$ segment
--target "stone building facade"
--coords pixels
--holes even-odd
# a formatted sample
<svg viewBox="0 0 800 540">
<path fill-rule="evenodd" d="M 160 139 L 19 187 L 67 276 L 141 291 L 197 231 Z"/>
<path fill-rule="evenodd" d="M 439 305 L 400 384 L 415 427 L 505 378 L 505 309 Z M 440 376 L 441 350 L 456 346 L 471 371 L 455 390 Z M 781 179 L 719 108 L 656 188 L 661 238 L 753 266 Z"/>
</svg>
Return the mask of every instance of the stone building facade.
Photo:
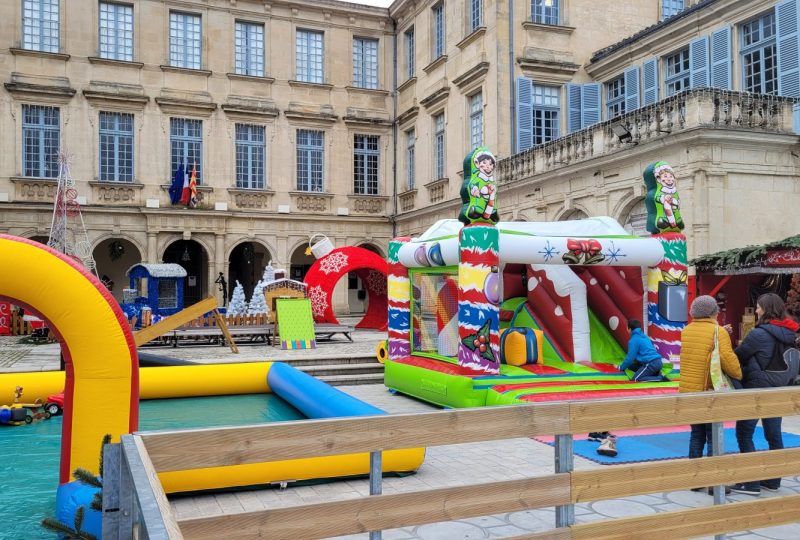
<svg viewBox="0 0 800 540">
<path fill-rule="evenodd" d="M 498 154 L 502 219 L 555 220 L 608 214 L 640 232 L 643 213 L 642 169 L 655 158 L 672 162 L 679 177 L 691 255 L 780 238 L 795 232 L 797 141 L 792 122 L 793 98 L 800 97 L 800 82 L 791 84 L 800 60 L 789 58 L 794 37 L 785 31 L 798 16 L 798 0 L 623 0 L 600 7 L 594 0 L 396 0 L 387 10 L 331 0 L 142 0 L 128 3 L 91 0 L 11 0 L 0 5 L 0 231 L 42 240 L 49 234 L 59 149 L 67 152 L 98 269 L 116 283 L 115 294 L 121 298 L 125 270 L 136 262 L 178 262 L 189 269 L 188 301 L 217 293 L 216 276 L 252 287 L 268 260 L 299 278 L 314 259 L 304 253 L 311 235 L 324 233 L 337 245 L 363 245 L 384 254 L 391 236 L 418 233 L 440 218 L 457 215 L 463 156 L 478 143 Z M 197 169 L 199 202 L 196 208 L 171 203 L 168 189 L 179 166 Z M 338 284 L 337 311 L 360 310 L 356 283 Z"/>
</svg>

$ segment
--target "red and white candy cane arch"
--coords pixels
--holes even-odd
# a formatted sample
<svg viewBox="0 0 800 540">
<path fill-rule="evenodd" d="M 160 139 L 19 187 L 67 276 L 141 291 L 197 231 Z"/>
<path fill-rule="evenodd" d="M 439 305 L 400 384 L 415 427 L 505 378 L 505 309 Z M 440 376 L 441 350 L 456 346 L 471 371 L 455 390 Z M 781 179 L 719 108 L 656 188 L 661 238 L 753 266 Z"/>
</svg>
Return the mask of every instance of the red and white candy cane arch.
<svg viewBox="0 0 800 540">
<path fill-rule="evenodd" d="M 360 247 L 348 246 L 335 249 L 316 261 L 309 270 L 304 280 L 308 287 L 307 293 L 312 303 L 312 311 L 316 322 L 339 324 L 333 311 L 332 300 L 334 289 L 339 280 L 349 272 L 355 272 L 365 286 L 368 294 L 368 306 L 365 315 L 355 327 L 386 330 L 388 302 L 387 297 L 387 279 L 388 265 L 384 258 L 371 251 Z"/>
</svg>

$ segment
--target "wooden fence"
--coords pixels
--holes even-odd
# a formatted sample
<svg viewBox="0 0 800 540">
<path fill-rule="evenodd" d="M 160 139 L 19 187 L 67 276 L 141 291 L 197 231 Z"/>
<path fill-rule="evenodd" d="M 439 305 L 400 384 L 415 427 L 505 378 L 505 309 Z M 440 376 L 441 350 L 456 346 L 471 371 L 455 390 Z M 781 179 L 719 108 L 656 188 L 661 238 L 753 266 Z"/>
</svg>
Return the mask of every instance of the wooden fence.
<svg viewBox="0 0 800 540">
<path fill-rule="evenodd" d="M 237 316 L 222 315 L 229 327 L 234 326 L 262 326 L 268 324 L 268 318 L 267 314 L 256 314 L 252 315 L 235 315 Z M 196 318 L 181 327 L 186 328 L 192 328 L 213 327 L 217 327 L 217 320 L 213 314 L 206 314 Z M 143 328 L 153 324 L 151 318 L 147 317 L 143 317 L 140 327 Z M 149 313 L 147 310 L 143 313 Z"/>
<path fill-rule="evenodd" d="M 800 448 L 635 464 L 623 464 L 582 471 L 573 471 L 572 434 L 597 431 L 645 428 L 713 422 L 715 454 L 721 453 L 722 422 L 757 417 L 800 415 L 800 387 L 776 389 L 547 403 L 371 417 L 299 421 L 253 426 L 146 433 L 123 436 L 116 477 L 105 471 L 104 508 L 121 510 L 104 513 L 104 538 L 131 538 L 131 523 L 123 516 L 138 515 L 138 538 L 191 539 L 318 538 L 375 531 L 556 506 L 556 523 L 551 531 L 523 536 L 535 539 L 576 539 L 687 538 L 773 526 L 800 521 L 800 494 L 726 504 L 720 487 L 716 488 L 713 506 L 575 525 L 573 504 L 800 474 Z M 216 516 L 177 519 L 156 476 L 160 472 L 352 453 L 371 452 L 372 472 L 370 482 L 372 495 L 351 499 Z M 400 448 L 466 443 L 555 434 L 555 473 L 519 479 L 381 495 L 380 452 Z"/>
</svg>

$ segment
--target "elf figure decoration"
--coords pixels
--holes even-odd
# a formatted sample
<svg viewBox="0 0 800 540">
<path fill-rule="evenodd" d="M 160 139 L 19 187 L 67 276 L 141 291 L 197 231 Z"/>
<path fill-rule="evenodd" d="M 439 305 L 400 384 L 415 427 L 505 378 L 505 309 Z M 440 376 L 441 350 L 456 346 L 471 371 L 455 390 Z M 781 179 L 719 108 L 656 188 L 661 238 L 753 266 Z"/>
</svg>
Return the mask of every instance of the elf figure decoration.
<svg viewBox="0 0 800 540">
<path fill-rule="evenodd" d="M 649 165 L 645 170 L 643 175 L 647 190 L 645 201 L 648 212 L 647 229 L 650 233 L 655 234 L 667 232 L 680 232 L 684 227 L 684 223 L 681 217 L 681 204 L 674 172 L 670 165 L 663 161 L 659 161 Z"/>
<path fill-rule="evenodd" d="M 496 197 L 497 189 L 493 175 L 496 163 L 495 157 L 486 147 L 479 147 L 467 155 L 463 163 L 464 180 L 460 192 L 463 204 L 458 219 L 467 226 L 476 223 L 489 223 L 494 224 L 498 222 L 499 218 L 496 207 Z"/>
</svg>

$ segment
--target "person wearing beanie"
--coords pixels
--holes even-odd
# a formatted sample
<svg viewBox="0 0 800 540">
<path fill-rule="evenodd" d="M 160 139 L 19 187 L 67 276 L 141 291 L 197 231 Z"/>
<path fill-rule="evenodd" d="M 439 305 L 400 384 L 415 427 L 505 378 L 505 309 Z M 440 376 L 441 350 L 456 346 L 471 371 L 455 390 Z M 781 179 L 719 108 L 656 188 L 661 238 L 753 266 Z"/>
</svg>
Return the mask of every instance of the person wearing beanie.
<svg viewBox="0 0 800 540">
<path fill-rule="evenodd" d="M 663 366 L 663 362 L 662 358 L 655 348 L 652 342 L 643 332 L 641 328 L 641 322 L 632 318 L 628 322 L 628 328 L 631 332 L 631 336 L 628 344 L 628 351 L 626 357 L 619 367 L 620 371 L 625 372 L 628 368 L 635 372 L 631 380 L 639 382 L 653 382 L 665 380 L 660 373 Z"/>
<path fill-rule="evenodd" d="M 734 353 L 728 331 L 721 331 L 717 321 L 719 310 L 716 300 L 712 296 L 705 295 L 696 297 L 689 308 L 692 320 L 681 332 L 680 375 L 679 392 L 693 392 L 714 391 L 710 375 L 710 367 L 716 332 L 722 371 L 733 379 L 741 380 L 742 374 L 738 359 Z M 689 446 L 689 458 L 701 458 L 705 446 L 710 457 L 712 451 L 711 439 L 712 435 L 711 424 L 692 424 Z M 705 487 L 693 488 L 693 491 L 705 491 Z"/>
</svg>

